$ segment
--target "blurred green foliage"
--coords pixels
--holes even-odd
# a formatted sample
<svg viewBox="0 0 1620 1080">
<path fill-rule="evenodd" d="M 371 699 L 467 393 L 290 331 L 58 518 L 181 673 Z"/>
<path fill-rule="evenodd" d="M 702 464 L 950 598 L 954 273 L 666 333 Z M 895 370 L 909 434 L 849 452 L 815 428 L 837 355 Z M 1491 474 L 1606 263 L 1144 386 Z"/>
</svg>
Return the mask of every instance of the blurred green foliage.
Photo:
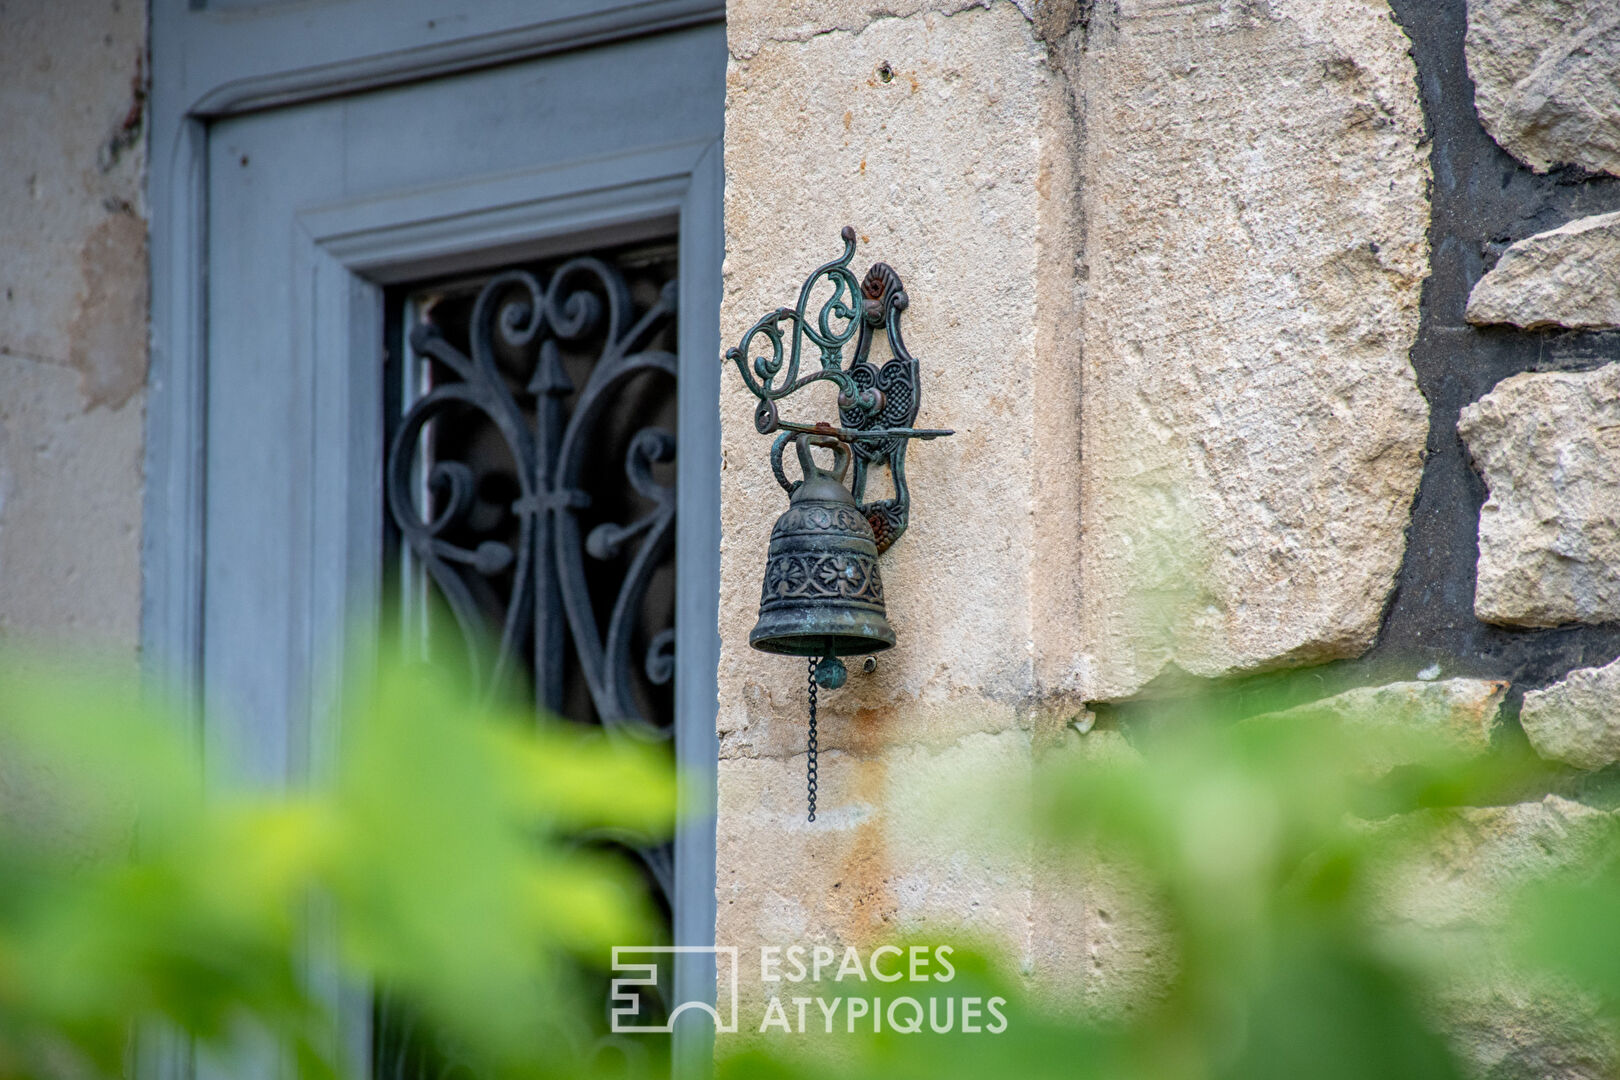
<svg viewBox="0 0 1620 1080">
<path fill-rule="evenodd" d="M 604 1008 L 600 975 L 614 945 L 655 943 L 662 932 L 633 868 L 591 838 L 667 836 L 675 784 L 667 754 L 509 708 L 487 707 L 452 675 L 391 664 L 344 706 L 337 767 L 297 791 L 230 789 L 206 778 L 191 734 L 128 685 L 32 664 L 0 670 L 0 1076 L 97 1079 L 128 1072 L 134 1031 L 168 1024 L 225 1061 L 277 1044 L 312 1078 L 357 1075 L 336 1020 L 344 995 L 385 990 L 453 1042 L 477 1076 L 600 1076 L 592 1042 Z M 1031 791 L 949 790 L 941 799 L 984 813 L 985 833 L 957 843 L 1024 844 L 1063 880 L 1109 882 L 1151 918 L 1155 961 L 1126 1005 L 1099 1008 L 1032 979 L 996 947 L 957 951 L 954 981 L 904 987 L 927 1011 L 931 996 L 1005 998 L 1005 1032 L 873 1032 L 722 1039 L 721 1078 L 1097 1077 L 1112 1080 L 1394 1080 L 1464 1075 L 1437 1022 L 1433 996 L 1479 958 L 1391 935 L 1381 882 L 1391 862 L 1438 836 L 1455 808 L 1520 797 L 1542 768 L 1509 750 L 1479 758 L 1407 727 L 1247 719 L 1184 702 L 1133 733 L 1134 749 L 1092 735 L 1046 753 Z M 1515 903 L 1503 954 L 1528 974 L 1588 993 L 1609 1020 L 1620 1016 L 1620 868 L 1609 849 L 1557 880 L 1534 883 Z M 968 942 L 975 927 L 934 928 L 925 943 Z M 1399 831 L 1369 824 L 1402 814 Z"/>
<path fill-rule="evenodd" d="M 443 671 L 395 664 L 344 710 L 340 763 L 333 776 L 296 791 L 207 790 L 195 750 L 170 711 L 143 705 L 131 686 L 13 663 L 0 678 L 0 1076 L 101 1078 L 125 1071 L 135 1024 L 159 1021 L 175 1025 L 225 1060 L 273 1037 L 313 1076 L 354 1075 L 334 1030 L 337 991 L 313 976 L 321 964 L 340 968 L 350 988 L 381 987 L 402 998 L 484 1075 L 569 1076 L 588 1069 L 592 1016 L 602 1011 L 573 957 L 602 968 L 612 944 L 659 940 L 657 921 L 630 865 L 580 838 L 607 832 L 656 840 L 670 829 L 675 785 L 666 754 L 514 710 L 490 709 Z M 331 957 L 310 954 L 316 941 L 329 941 Z"/>
<path fill-rule="evenodd" d="M 1075 972 L 1081 978 L 1036 985 L 993 948 L 964 961 L 964 981 L 905 987 L 912 996 L 1003 996 L 1010 1021 L 1005 1033 L 841 1033 L 737 1040 L 738 1050 L 720 1063 L 721 1080 L 825 1077 L 830 1060 L 847 1080 L 1004 1076 L 1136 1080 L 1444 1080 L 1468 1074 L 1435 1003 L 1498 960 L 1514 963 L 1525 980 L 1552 980 L 1573 1001 L 1593 990 L 1605 995 L 1607 1023 L 1620 1027 L 1620 867 L 1611 838 L 1607 863 L 1582 861 L 1561 878 L 1503 898 L 1512 914 L 1488 939 L 1502 946 L 1490 959 L 1476 936 L 1462 949 L 1391 928 L 1388 875 L 1442 842 L 1465 808 L 1519 796 L 1547 770 L 1512 746 L 1481 757 L 1441 737 L 1367 717 L 1350 724 L 1252 716 L 1265 709 L 1251 700 L 1241 712 L 1214 701 L 1181 701 L 1133 731 L 1136 750 L 1108 732 L 1110 752 L 1088 752 L 1083 738 L 1047 755 L 1037 777 L 1031 840 L 1063 866 L 1056 879 L 1076 886 L 1068 900 L 1078 906 L 1084 884 L 1103 881 L 1152 928 L 1157 962 L 1120 1009 L 1075 1002 L 1076 981 L 1117 979 L 1119 972 Z M 1019 793 L 986 789 L 950 791 L 949 801 L 984 808 L 1004 819 L 1020 802 Z M 927 941 L 955 940 L 951 932 L 935 926 Z M 1049 965 L 1036 938 L 1033 966 Z"/>
</svg>

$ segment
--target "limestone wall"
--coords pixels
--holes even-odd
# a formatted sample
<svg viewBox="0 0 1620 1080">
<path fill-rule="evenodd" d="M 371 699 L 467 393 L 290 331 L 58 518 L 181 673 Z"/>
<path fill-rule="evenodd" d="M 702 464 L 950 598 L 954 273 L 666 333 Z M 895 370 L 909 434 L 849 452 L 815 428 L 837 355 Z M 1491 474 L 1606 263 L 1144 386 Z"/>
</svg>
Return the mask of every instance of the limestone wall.
<svg viewBox="0 0 1620 1080">
<path fill-rule="evenodd" d="M 142 0 L 8 0 L 0 5 L 0 281 L 0 633 L 9 638 L 70 642 L 132 657 L 138 634 L 142 431 L 147 339 L 146 219 L 143 204 L 146 11 Z"/>
<path fill-rule="evenodd" d="M 760 2 L 731 9 L 727 115 L 724 340 L 732 345 L 758 316 L 793 300 L 807 271 L 840 251 L 839 227 L 851 223 L 859 233 L 858 273 L 880 258 L 894 264 L 914 301 L 905 316 L 905 337 L 925 369 L 920 425 L 956 428 L 956 437 L 914 447 L 907 460 L 915 510 L 909 532 L 883 559 L 889 616 L 902 645 L 822 701 L 820 811 L 814 825 L 805 823 L 805 662 L 753 653 L 745 644 L 757 611 L 767 535 L 786 503 L 765 461 L 769 443 L 752 426 L 753 402 L 730 371 L 723 396 L 719 940 L 747 947 L 756 940 L 869 942 L 929 913 L 974 916 L 1020 943 L 1026 933 L 1027 867 L 986 852 L 965 860 L 941 850 L 900 853 L 910 837 L 902 821 L 975 770 L 1027 768 L 1039 631 L 1074 609 L 1078 380 L 1075 337 L 1073 97 L 1028 18 L 1010 4 L 869 18 L 835 7 L 807 25 L 805 10 Z M 829 396 L 785 409 L 791 419 L 834 408 Z"/>
<path fill-rule="evenodd" d="M 913 450 L 914 528 L 883 562 L 899 647 L 822 704 L 821 816 L 812 828 L 803 821 L 805 666 L 748 650 L 769 523 L 783 507 L 740 385 L 725 391 L 720 940 L 825 934 L 856 941 L 928 918 L 953 917 L 1026 943 L 1035 887 L 1026 872 L 985 859 L 909 851 L 908 798 L 977 768 L 1020 769 L 1090 703 L 1129 697 L 1178 671 L 1210 677 L 1360 654 L 1372 643 L 1401 562 L 1407 514 L 1419 480 L 1428 413 L 1410 364 L 1428 252 L 1427 150 L 1408 40 L 1381 2 L 1354 5 L 1302 2 L 1270 8 L 1133 3 L 1033 12 L 1002 2 L 863 19 L 847 9 L 741 5 L 733 9 L 727 127 L 725 338 L 733 342 L 755 317 L 789 300 L 846 219 L 860 231 L 863 257 L 892 261 L 909 286 L 908 339 L 926 367 L 922 424 L 957 428 L 956 438 Z"/>
<path fill-rule="evenodd" d="M 1432 927 L 1494 910 L 1476 887 L 1593 817 L 1584 778 L 1620 761 L 1620 291 L 1620 124 L 1613 73 L 1619 32 L 1610 0 L 740 0 L 729 9 L 723 336 L 728 346 L 858 230 L 857 272 L 884 259 L 907 283 L 906 339 L 924 364 L 922 423 L 958 433 L 911 451 L 912 529 L 881 561 L 898 647 L 821 698 L 819 817 L 805 822 L 805 664 L 749 650 L 770 524 L 784 506 L 745 392 L 728 370 L 723 390 L 718 942 L 855 945 L 964 923 L 1008 946 L 1028 974 L 1099 1008 L 1151 990 L 1162 973 L 1126 881 L 1056 879 L 1012 830 L 1023 807 L 979 798 L 986 780 L 1013 790 L 1043 754 L 1128 754 L 1135 726 L 1191 695 L 1289 687 L 1274 722 L 1379 712 L 1434 726 L 1481 753 L 1523 740 L 1549 764 L 1549 790 L 1476 814 L 1480 842 L 1456 853 L 1445 896 L 1410 881 L 1401 918 Z M 134 650 L 138 617 L 146 266 L 142 183 L 144 8 L 130 0 L 0 0 L 0 623 L 3 633 Z M 1538 1002 L 1506 993 L 1454 1002 L 1462 1039 L 1492 1069 L 1570 1076 Z M 827 397 L 785 410 L 796 419 L 831 416 Z"/>
<path fill-rule="evenodd" d="M 1387 714 L 1449 734 L 1483 754 L 1526 735 L 1546 760 L 1596 770 L 1620 757 L 1620 610 L 1614 607 L 1620 531 L 1614 379 L 1620 357 L 1615 216 L 1612 6 L 1600 0 L 1276 0 L 1268 4 L 1157 0 L 863 4 L 802 2 L 731 7 L 723 335 L 728 346 L 836 249 L 842 223 L 861 233 L 857 270 L 882 258 L 908 283 L 907 342 L 924 361 L 923 423 L 960 434 L 912 450 L 914 528 L 882 561 L 897 648 L 822 700 L 818 821 L 804 822 L 805 664 L 748 650 L 770 522 L 784 505 L 734 374 L 724 389 L 719 941 L 728 944 L 869 944 L 897 934 L 966 923 L 1010 946 L 1026 972 L 1096 1006 L 1153 989 L 1151 929 L 1121 914 L 1117 882 L 1053 880 L 1036 851 L 962 839 L 1019 807 L 973 803 L 978 779 L 1021 777 L 1042 754 L 1126 752 L 1131 731 L 1190 695 L 1268 693 L 1295 707 L 1275 718 Z M 1475 1062 L 1558 1075 L 1555 1027 L 1527 997 L 1461 995 L 1448 1013 Z M 1581 782 L 1571 770 L 1550 781 L 1580 816 Z M 1482 881 L 1499 877 L 1486 844 L 1462 868 Z M 1510 824 L 1542 814 L 1542 792 L 1497 816 Z"/>
</svg>

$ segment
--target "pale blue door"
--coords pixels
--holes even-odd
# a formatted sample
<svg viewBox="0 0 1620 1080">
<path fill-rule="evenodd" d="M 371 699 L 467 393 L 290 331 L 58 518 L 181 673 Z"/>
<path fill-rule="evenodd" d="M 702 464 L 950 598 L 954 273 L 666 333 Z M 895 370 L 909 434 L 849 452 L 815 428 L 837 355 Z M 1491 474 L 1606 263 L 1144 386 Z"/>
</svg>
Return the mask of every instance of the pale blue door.
<svg viewBox="0 0 1620 1080">
<path fill-rule="evenodd" d="M 594 625 L 565 603 L 568 579 L 493 573 L 477 587 L 526 591 L 513 653 L 545 687 L 547 664 L 573 665 L 560 684 L 584 688 L 569 699 L 600 720 L 666 709 L 676 753 L 694 780 L 682 797 L 692 815 L 664 866 L 676 943 L 713 943 L 713 793 L 717 583 L 719 200 L 725 39 L 713 5 L 333 2 L 221 9 L 158 5 L 154 13 L 154 371 L 149 457 L 146 650 L 154 662 L 184 669 L 201 689 L 200 736 L 210 761 L 275 786 L 328 767 L 345 626 L 376 614 L 391 540 L 408 557 L 412 540 L 384 496 L 387 443 L 412 404 L 398 392 L 403 363 L 420 375 L 433 364 L 412 353 L 400 318 L 430 319 L 422 297 L 474 294 L 502 270 L 521 267 L 543 286 L 574 257 L 590 256 L 622 277 L 655 272 L 672 281 L 657 350 L 669 354 L 664 406 L 594 405 L 657 412 L 637 446 L 655 456 L 659 490 L 674 490 L 664 543 L 667 633 L 643 619 L 615 646 L 614 620 L 600 611 Z M 585 544 L 602 523 L 539 515 L 547 560 Z M 683 1000 L 713 994 L 712 966 L 684 964 L 671 992 Z M 371 1003 L 350 1002 L 351 1040 L 369 1053 Z M 645 674 L 672 657 L 672 680 L 618 677 L 629 649 Z M 587 407 L 576 384 L 555 426 Z M 541 424 L 539 391 L 519 404 L 531 423 Z M 622 541 L 627 558 L 656 529 L 642 528 Z M 692 1061 L 704 1059 L 702 1031 L 693 1030 Z M 508 594 L 496 606 L 496 623 L 518 602 Z M 159 1066 L 184 1075 L 183 1053 Z M 267 1049 L 263 1075 L 280 1069 Z"/>
</svg>

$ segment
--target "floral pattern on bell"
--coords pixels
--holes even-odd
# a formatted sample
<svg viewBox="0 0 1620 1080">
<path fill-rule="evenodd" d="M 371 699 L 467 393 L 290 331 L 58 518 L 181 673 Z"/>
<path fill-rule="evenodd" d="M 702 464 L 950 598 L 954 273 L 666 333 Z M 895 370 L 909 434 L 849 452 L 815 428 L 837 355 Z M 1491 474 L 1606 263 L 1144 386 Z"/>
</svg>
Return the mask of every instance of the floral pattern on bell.
<svg viewBox="0 0 1620 1080">
<path fill-rule="evenodd" d="M 815 598 L 831 598 L 868 604 L 881 611 L 884 605 L 881 578 L 875 560 L 856 555 L 842 554 L 825 555 L 785 554 L 768 562 L 761 600 L 761 610 L 793 601 Z"/>
<path fill-rule="evenodd" d="M 876 542 L 872 527 L 844 483 L 851 457 L 849 447 L 840 440 L 799 434 L 794 439 L 804 479 L 793 487 L 790 504 L 773 527 L 762 590 L 759 619 L 749 639 L 754 647 L 766 651 L 816 657 L 874 651 L 891 647 L 896 640 L 886 618 Z M 835 463 L 831 471 L 818 467 L 811 456 L 812 445 L 833 451 Z"/>
<path fill-rule="evenodd" d="M 772 532 L 772 539 L 800 533 L 828 532 L 859 533 L 864 526 L 870 532 L 870 526 L 866 519 L 858 510 L 846 507 L 814 506 L 792 507 L 778 518 Z"/>
</svg>

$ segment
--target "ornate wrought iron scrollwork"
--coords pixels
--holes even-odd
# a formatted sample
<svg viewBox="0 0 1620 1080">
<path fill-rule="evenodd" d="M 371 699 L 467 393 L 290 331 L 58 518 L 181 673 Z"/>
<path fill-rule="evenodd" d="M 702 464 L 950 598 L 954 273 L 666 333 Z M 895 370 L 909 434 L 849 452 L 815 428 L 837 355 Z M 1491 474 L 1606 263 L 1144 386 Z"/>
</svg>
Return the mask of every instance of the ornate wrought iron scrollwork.
<svg viewBox="0 0 1620 1080">
<path fill-rule="evenodd" d="M 755 410 L 755 425 L 761 433 L 781 432 L 771 448 L 771 464 L 778 483 L 791 495 L 799 483 L 788 479 L 781 460 L 784 447 L 795 434 L 810 433 L 839 438 L 854 448 L 853 494 L 873 530 L 880 554 L 898 539 L 908 524 L 910 497 L 904 470 L 905 449 L 912 438 L 932 439 L 952 432 L 913 428 L 920 406 L 920 365 L 905 346 L 899 322 L 910 301 L 897 274 L 887 263 L 875 263 L 858 283 L 849 266 L 855 251 L 855 231 L 847 225 L 841 232 L 844 254 L 814 270 L 801 287 L 797 307 L 777 309 L 758 320 L 725 356 L 736 365 L 747 388 L 760 400 Z M 782 419 L 778 402 L 819 379 L 837 385 L 840 427 L 824 423 L 809 425 Z M 890 499 L 863 501 L 870 470 L 881 463 L 890 466 L 895 493 Z M 821 368 L 800 377 L 803 343 L 806 338 L 819 350 Z M 880 365 L 870 361 L 871 346 L 881 328 L 893 357 Z M 832 285 L 832 294 L 811 314 L 812 296 L 823 281 Z M 770 355 L 748 356 L 760 337 L 770 344 Z M 844 365 L 844 347 L 855 340 L 853 358 Z"/>
<path fill-rule="evenodd" d="M 492 695 L 530 680 L 537 707 L 626 737 L 670 741 L 674 733 L 675 629 L 673 623 L 674 488 L 677 289 L 673 246 L 622 254 L 572 258 L 549 269 L 507 269 L 481 284 L 419 292 L 422 321 L 408 335 L 421 374 L 394 423 L 382 478 L 389 515 L 418 575 L 450 611 L 477 681 Z M 405 1005 L 378 1001 L 375 1074 L 394 1080 L 426 1080 L 465 1071 Z M 673 901 L 674 848 L 618 833 L 580 836 L 578 843 L 623 848 L 639 863 L 655 905 L 669 913 Z"/>
<path fill-rule="evenodd" d="M 483 639 L 492 614 L 500 621 L 492 670 L 477 673 L 490 688 L 509 683 L 525 667 L 531 672 L 539 705 L 561 712 L 568 653 L 576 658 L 598 721 L 609 730 L 651 738 L 669 738 L 671 718 L 652 716 L 633 686 L 638 678 L 660 686 L 673 677 L 673 628 L 659 626 L 637 650 L 636 638 L 650 579 L 671 556 L 676 505 L 674 488 L 655 477 L 655 467 L 674 461 L 675 432 L 649 425 L 631 434 L 623 451 L 623 485 L 638 497 L 644 511 L 628 521 L 589 521 L 595 502 L 583 473 L 600 465 L 602 428 L 630 382 L 650 374 L 676 379 L 677 356 L 649 344 L 671 327 L 676 309 L 675 283 L 666 283 L 650 306 L 637 314 L 622 274 L 602 259 L 584 256 L 560 265 L 545 284 L 523 269 L 498 274 L 479 291 L 467 324 L 465 353 L 434 321 L 416 326 L 411 333 L 412 348 L 435 364 L 435 383 L 411 405 L 395 431 L 386 465 L 386 501 L 403 541 L 442 596 L 470 646 Z M 440 421 L 481 426 L 499 437 L 514 490 L 506 506 L 473 521 L 479 479 L 468 462 L 422 454 L 430 430 Z M 599 618 L 600 586 L 586 566 L 622 558 L 628 559 L 603 619 Z M 590 345 L 582 386 L 563 357 Z M 428 510 L 415 486 L 425 463 Z"/>
</svg>

